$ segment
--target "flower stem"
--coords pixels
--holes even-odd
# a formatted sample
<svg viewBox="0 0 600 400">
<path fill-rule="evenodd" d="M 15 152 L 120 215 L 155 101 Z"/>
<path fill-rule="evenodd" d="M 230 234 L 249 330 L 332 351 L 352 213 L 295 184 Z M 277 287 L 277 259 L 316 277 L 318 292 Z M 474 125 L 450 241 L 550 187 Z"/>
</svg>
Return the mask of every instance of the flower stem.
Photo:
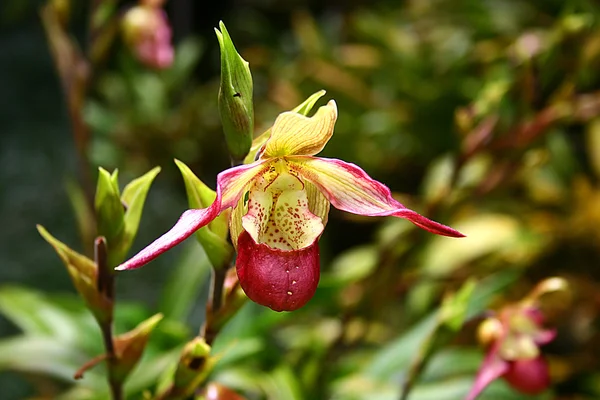
<svg viewBox="0 0 600 400">
<path fill-rule="evenodd" d="M 213 268 L 211 284 L 211 290 L 206 310 L 206 319 L 201 329 L 201 335 L 205 340 L 207 344 L 211 345 L 217 335 L 218 331 L 214 329 L 212 322 L 222 307 L 223 303 L 223 292 L 224 284 L 228 269 L 228 265 L 220 268 Z"/>
<path fill-rule="evenodd" d="M 117 360 L 113 337 L 113 310 L 111 309 L 109 317 L 103 320 L 98 320 L 102 335 L 106 354 L 108 377 L 108 383 L 110 388 L 112 400 L 123 400 L 122 381 L 115 376 L 115 364 Z M 115 284 L 114 274 L 108 266 L 106 239 L 103 237 L 97 237 L 94 243 L 94 253 L 98 274 L 98 291 L 102 294 L 110 301 L 111 308 L 114 307 L 114 282 Z"/>
<path fill-rule="evenodd" d="M 205 322 L 202 326 L 200 336 L 203 337 L 208 345 L 212 345 L 213 342 L 218 332 L 213 323 L 223 305 L 223 295 L 224 285 L 228 270 L 232 267 L 231 257 L 222 263 L 222 265 L 213 267 L 210 293 L 206 309 L 206 315 Z M 231 156 L 231 166 L 235 167 L 243 164 L 243 160 L 238 160 Z"/>
</svg>

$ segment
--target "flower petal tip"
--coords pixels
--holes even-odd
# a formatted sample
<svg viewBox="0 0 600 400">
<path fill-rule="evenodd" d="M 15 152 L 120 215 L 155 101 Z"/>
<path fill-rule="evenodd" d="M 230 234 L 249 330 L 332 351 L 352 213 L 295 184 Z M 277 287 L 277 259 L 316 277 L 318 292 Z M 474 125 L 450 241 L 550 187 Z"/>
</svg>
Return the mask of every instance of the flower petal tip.
<svg viewBox="0 0 600 400">
<path fill-rule="evenodd" d="M 337 119 L 338 114 L 338 110 L 337 105 L 334 99 L 331 99 L 327 104 L 327 106 L 333 109 L 334 113 L 334 119 Z"/>
</svg>

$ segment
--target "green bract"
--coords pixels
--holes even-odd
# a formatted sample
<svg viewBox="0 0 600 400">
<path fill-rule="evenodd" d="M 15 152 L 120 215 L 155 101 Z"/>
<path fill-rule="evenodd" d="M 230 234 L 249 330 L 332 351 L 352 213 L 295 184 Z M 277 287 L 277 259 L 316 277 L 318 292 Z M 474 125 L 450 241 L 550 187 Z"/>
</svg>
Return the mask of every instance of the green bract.
<svg viewBox="0 0 600 400">
<path fill-rule="evenodd" d="M 63 262 L 73 282 L 76 289 L 86 303 L 87 306 L 98 321 L 109 321 L 112 317 L 112 307 L 109 300 L 98 291 L 98 284 L 97 279 L 98 273 L 94 261 L 75 251 L 54 237 L 42 226 L 38 224 L 37 228 L 42 237 L 53 247 Z"/>
<path fill-rule="evenodd" d="M 114 171 L 112 175 L 102 168 L 99 169 L 99 173 L 95 203 L 97 223 L 97 235 L 106 237 L 108 247 L 108 262 L 110 267 L 116 265 L 124 259 L 132 244 L 138 229 L 145 200 L 152 182 L 161 169 L 156 167 L 141 177 L 130 182 L 124 189 L 122 196 L 118 186 L 118 170 Z"/>
<path fill-rule="evenodd" d="M 233 253 L 233 248 L 227 241 L 228 231 L 227 213 L 223 213 L 209 224 L 196 232 L 196 237 L 206 253 L 207 256 L 214 268 L 221 268 L 228 265 L 230 259 Z M 174 160 L 179 169 L 184 179 L 188 201 L 190 208 L 195 208 L 199 209 L 209 207 L 214 201 L 216 197 L 216 192 L 207 186 L 192 172 L 188 166 L 179 160 Z"/>
<path fill-rule="evenodd" d="M 117 357 L 115 361 L 115 369 L 114 374 L 119 381 L 124 382 L 127 377 L 136 366 L 141 358 L 151 333 L 159 322 L 163 319 L 163 315 L 158 313 L 142 322 L 132 330 L 115 338 L 115 350 Z"/>
</svg>

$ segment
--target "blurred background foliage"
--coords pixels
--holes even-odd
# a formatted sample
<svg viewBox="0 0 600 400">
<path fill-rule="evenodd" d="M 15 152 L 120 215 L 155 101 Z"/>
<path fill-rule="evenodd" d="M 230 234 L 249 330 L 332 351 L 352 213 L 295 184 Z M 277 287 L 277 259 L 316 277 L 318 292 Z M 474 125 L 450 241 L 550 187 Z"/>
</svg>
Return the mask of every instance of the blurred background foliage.
<svg viewBox="0 0 600 400">
<path fill-rule="evenodd" d="M 543 278 L 557 274 L 570 280 L 572 301 L 549 299 L 545 310 L 559 337 L 546 348 L 554 385 L 537 399 L 600 399 L 599 315 L 600 213 L 600 4 L 594 0 L 519 1 L 515 0 L 311 1 L 233 0 L 207 5 L 189 0 L 170 0 L 166 6 L 175 34 L 176 58 L 172 68 L 156 72 L 137 64 L 121 43 L 113 46 L 94 77 L 82 112 L 91 132 L 79 156 L 39 18 L 40 1 L 3 0 L 0 6 L 0 127 L 0 221 L 0 336 L 0 385 L 3 399 L 48 398 L 107 398 L 100 366 L 75 384 L 71 375 L 88 359 L 102 352 L 99 332 L 73 290 L 60 262 L 35 231 L 34 223 L 42 223 L 68 244 L 83 249 L 72 205 L 79 177 L 95 182 L 96 167 L 118 168 L 125 182 L 159 164 L 163 169 L 150 192 L 135 249 L 167 230 L 186 206 L 185 190 L 172 158 L 183 160 L 212 188 L 217 173 L 229 166 L 217 109 L 219 58 L 213 28 L 223 19 L 243 56 L 250 62 L 255 84 L 256 135 L 267 129 L 279 112 L 291 109 L 320 88 L 337 101 L 340 112 L 335 134 L 323 154 L 360 164 L 371 176 L 386 183 L 404 204 L 465 233 L 469 237 L 455 241 L 418 231 L 404 220 L 356 217 L 333 210 L 321 241 L 322 279 L 315 298 L 299 312 L 279 314 L 248 303 L 217 338 L 214 349 L 221 357 L 210 380 L 221 382 L 253 399 L 396 399 L 420 355 L 445 323 L 439 310 L 443 298 L 458 290 L 472 290 L 463 303 L 466 323 L 462 330 L 446 328 L 409 399 L 460 399 L 466 394 L 483 356 L 473 333 L 482 311 L 519 299 Z M 161 380 L 177 358 L 182 343 L 192 337 L 202 322 L 210 265 L 197 243 L 187 243 L 142 270 L 119 276 L 117 330 L 124 331 L 158 311 L 166 314 L 126 390 L 135 398 Z M 71 29 L 85 49 L 86 2 L 73 2 Z M 495 382 L 481 399 L 523 399 L 502 382 Z M 77 158 L 88 160 L 83 170 Z"/>
</svg>

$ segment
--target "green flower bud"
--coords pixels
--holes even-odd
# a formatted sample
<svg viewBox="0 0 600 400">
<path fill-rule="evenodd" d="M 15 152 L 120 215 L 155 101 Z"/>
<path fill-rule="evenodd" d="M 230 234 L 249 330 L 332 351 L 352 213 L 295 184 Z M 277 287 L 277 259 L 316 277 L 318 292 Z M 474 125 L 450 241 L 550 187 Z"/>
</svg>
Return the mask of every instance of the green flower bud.
<svg viewBox="0 0 600 400">
<path fill-rule="evenodd" d="M 120 198 L 120 190 L 118 186 L 118 169 L 111 174 L 100 166 L 99 171 L 95 201 L 95 206 L 97 218 L 97 227 L 99 236 L 104 236 L 109 244 L 111 244 L 118 240 L 124 229 L 124 217 L 125 211 Z"/>
<path fill-rule="evenodd" d="M 186 344 L 183 349 L 181 356 L 176 368 L 172 384 L 163 392 L 158 396 L 159 398 L 180 399 L 185 399 L 192 395 L 197 388 L 204 382 L 212 370 L 218 359 L 210 355 L 211 348 L 202 337 L 196 337 Z"/>
<path fill-rule="evenodd" d="M 219 22 L 220 31 L 215 28 L 221 51 L 221 82 L 218 99 L 219 111 L 228 148 L 231 156 L 234 161 L 241 163 L 244 158 L 249 151 L 252 143 L 254 122 L 253 105 L 252 99 L 253 93 L 253 83 L 248 63 L 237 52 L 224 24 Z"/>
</svg>

